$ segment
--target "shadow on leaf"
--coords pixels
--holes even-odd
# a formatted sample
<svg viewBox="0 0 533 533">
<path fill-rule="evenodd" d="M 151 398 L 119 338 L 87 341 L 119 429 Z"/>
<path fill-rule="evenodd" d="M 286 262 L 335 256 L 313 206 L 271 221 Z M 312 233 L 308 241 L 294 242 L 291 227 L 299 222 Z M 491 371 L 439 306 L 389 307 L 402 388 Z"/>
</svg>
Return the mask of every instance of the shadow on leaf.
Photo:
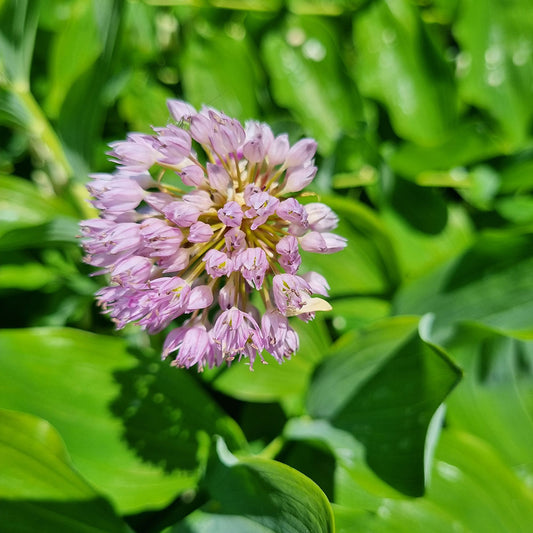
<svg viewBox="0 0 533 533">
<path fill-rule="evenodd" d="M 138 365 L 132 369 L 116 371 L 114 377 L 120 387 L 120 394 L 110 405 L 111 412 L 122 420 L 123 426 L 123 437 L 141 459 L 158 466 L 168 472 L 179 470 L 196 470 L 207 451 L 203 444 L 209 445 L 209 438 L 202 438 L 202 434 L 211 436 L 215 434 L 224 435 L 232 445 L 240 441 L 240 434 L 236 432 L 237 427 L 234 421 L 226 415 L 192 375 L 185 370 L 170 367 L 168 363 L 160 361 L 156 354 L 132 350 L 138 361 Z"/>
</svg>

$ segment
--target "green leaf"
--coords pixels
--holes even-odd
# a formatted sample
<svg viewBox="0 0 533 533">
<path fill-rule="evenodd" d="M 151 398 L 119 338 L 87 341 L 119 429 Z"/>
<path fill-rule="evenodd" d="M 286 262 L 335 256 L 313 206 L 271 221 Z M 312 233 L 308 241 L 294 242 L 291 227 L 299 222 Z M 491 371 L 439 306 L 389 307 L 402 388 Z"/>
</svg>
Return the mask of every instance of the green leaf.
<svg viewBox="0 0 533 533">
<path fill-rule="evenodd" d="M 10 230 L 35 226 L 48 222 L 58 215 L 67 215 L 76 216 L 72 206 L 62 201 L 56 197 L 46 196 L 31 182 L 22 178 L 7 176 L 0 176 L 0 236 Z"/>
<path fill-rule="evenodd" d="M 58 276 L 53 270 L 37 262 L 28 261 L 22 264 L 10 264 L 0 265 L 0 289 L 12 288 L 17 289 L 33 291 L 44 287 L 52 282 L 57 281 Z"/>
<path fill-rule="evenodd" d="M 57 116 L 64 100 L 75 80 L 92 66 L 104 49 L 101 41 L 93 4 L 89 2 L 79 2 L 74 3 L 74 8 L 70 11 L 69 16 L 54 35 L 54 39 L 49 54 L 49 85 L 45 105 L 48 113 L 52 116 Z"/>
<path fill-rule="evenodd" d="M 462 187 L 468 185 L 467 173 L 460 167 L 496 156 L 502 152 L 501 143 L 484 123 L 477 121 L 464 121 L 457 125 L 453 135 L 436 146 L 421 146 L 415 143 L 405 142 L 394 148 L 388 157 L 388 161 L 394 171 L 403 177 L 414 179 L 422 185 L 433 185 L 427 181 L 431 172 L 442 171 L 449 172 L 446 180 L 441 176 L 441 182 L 433 184 L 437 186 Z"/>
<path fill-rule="evenodd" d="M 348 336 L 339 342 L 338 350 L 319 366 L 310 388 L 307 403 L 310 414 L 315 417 L 329 419 L 333 426 L 348 432 L 365 446 L 367 463 L 380 477 L 397 489 L 407 494 L 418 496 L 424 493 L 424 444 L 430 421 L 438 407 L 460 378 L 460 371 L 440 349 L 422 339 L 418 331 L 418 318 L 398 317 L 383 321 L 362 331 L 357 335 Z"/>
<path fill-rule="evenodd" d="M 530 486 L 533 473 L 533 397 L 531 393 L 533 389 L 533 343 L 510 338 L 484 328 L 464 325 L 446 345 L 465 372 L 465 378 L 451 395 L 447 403 L 447 420 L 450 427 L 467 431 L 489 443 L 506 463 Z"/>
<path fill-rule="evenodd" d="M 418 9 L 408 0 L 384 0 L 373 3 L 355 18 L 353 27 L 357 56 L 354 73 L 363 95 L 378 100 L 386 107 L 395 132 L 400 136 L 421 145 L 435 145 L 451 137 L 457 117 L 458 102 L 451 69 L 429 35 L 428 28 L 422 23 Z"/>
<path fill-rule="evenodd" d="M 533 200 L 532 196 L 520 195 L 515 196 L 503 198 L 495 201 L 495 210 L 504 218 L 516 224 L 533 224 Z"/>
<path fill-rule="evenodd" d="M 350 297 L 335 299 L 331 301 L 333 309 L 329 315 L 332 319 L 332 325 L 338 333 L 342 333 L 359 329 L 375 321 L 389 316 L 391 306 L 389 301 L 384 299 L 365 297 Z"/>
<path fill-rule="evenodd" d="M 533 66 L 531 62 L 531 55 L 533 24 L 533 7 L 529 0 L 513 0 L 504 4 L 497 0 L 469 0 L 461 2 L 453 31 L 461 49 L 458 64 L 459 89 L 462 97 L 465 101 L 486 111 L 498 122 L 505 139 L 508 151 L 522 144 L 528 136 L 533 112 L 529 103 L 533 95 L 533 88 L 531 84 L 533 77 Z"/>
<path fill-rule="evenodd" d="M 187 38 L 179 59 L 182 72 L 182 81 L 186 100 L 198 107 L 203 104 L 221 109 L 226 113 L 242 120 L 255 118 L 258 114 L 257 101 L 257 93 L 261 85 L 261 78 L 253 48 L 247 37 L 245 27 L 237 23 L 233 28 L 233 36 L 202 21 L 187 28 Z"/>
<path fill-rule="evenodd" d="M 469 180 L 469 187 L 458 189 L 459 194 L 470 204 L 480 210 L 488 210 L 492 209 L 494 198 L 498 192 L 500 185 L 500 178 L 498 173 L 491 166 L 482 164 L 477 166 L 472 169 L 468 176 Z"/>
<path fill-rule="evenodd" d="M 354 10 L 360 7 L 364 2 L 364 0 L 288 0 L 288 4 L 290 11 L 299 14 L 308 14 L 334 16 L 340 15 L 344 12 Z"/>
<path fill-rule="evenodd" d="M 334 427 L 327 420 L 313 420 L 307 417 L 289 419 L 284 429 L 283 437 L 290 441 L 303 441 L 320 449 L 326 448 L 336 459 L 334 492 L 336 502 L 353 504 L 359 508 L 377 508 L 382 497 L 399 498 L 404 496 L 377 476 L 368 466 L 365 460 L 365 450 L 363 445 L 359 442 L 348 432 Z M 344 495 L 344 477 L 350 479 L 347 490 L 348 496 Z"/>
<path fill-rule="evenodd" d="M 0 235 L 0 250 L 18 250 L 26 248 L 79 243 L 79 239 L 77 237 L 79 233 L 79 225 L 78 220 L 68 217 L 58 216 L 50 221 L 36 226 L 17 228 L 7 231 L 2 235 Z"/>
<path fill-rule="evenodd" d="M 454 517 L 455 521 L 463 526 L 463 530 L 472 532 L 485 531 L 503 532 L 516 531 L 528 531 L 533 521 L 533 492 L 523 484 L 519 480 L 487 443 L 467 433 L 448 430 L 443 432 L 436 452 L 434 472 L 428 490 L 428 500 L 434 503 Z"/>
<path fill-rule="evenodd" d="M 193 486 L 197 477 L 198 462 L 195 454 L 200 452 L 200 432 L 224 434 L 232 443 L 240 435 L 231 421 L 220 410 L 188 373 L 172 369 L 155 358 L 137 363 L 137 359 L 129 353 L 123 340 L 71 329 L 53 328 L 6 330 L 0 331 L 0 372 L 11 377 L 0 390 L 0 406 L 28 412 L 47 419 L 56 427 L 65 441 L 77 470 L 95 487 L 110 498 L 120 511 L 131 513 L 168 504 L 178 493 Z"/>
<path fill-rule="evenodd" d="M 362 105 L 356 88 L 343 72 L 340 56 L 341 42 L 335 37 L 339 29 L 324 19 L 313 17 L 290 17 L 280 30 L 272 31 L 263 40 L 262 51 L 265 64 L 271 78 L 273 95 L 278 105 L 288 108 L 311 136 L 317 139 L 320 153 L 329 154 L 333 151 L 334 145 L 343 132 L 356 130 L 362 119 Z"/>
<path fill-rule="evenodd" d="M 337 494 L 342 495 L 342 507 L 334 507 L 337 526 L 341 532 L 363 531 L 371 533 L 387 533 L 391 531 L 402 533 L 434 531 L 438 532 L 461 531 L 471 533 L 486 531 L 506 533 L 510 531 L 528 531 L 533 515 L 532 507 L 533 495 L 531 490 L 526 488 L 485 442 L 467 433 L 444 429 L 435 453 L 435 459 L 426 496 L 416 499 L 400 499 L 392 497 L 377 498 L 362 494 L 358 476 L 339 478 L 335 489 Z"/>
<path fill-rule="evenodd" d="M 518 154 L 517 158 L 509 158 L 505 161 L 505 165 L 500 169 L 501 183 L 501 193 L 527 193 L 533 189 L 533 161 L 532 154 L 527 152 L 523 154 Z"/>
<path fill-rule="evenodd" d="M 155 83 L 151 80 L 146 72 L 136 71 L 132 76 L 119 101 L 119 111 L 122 117 L 128 122 L 129 128 L 133 131 L 152 133 L 151 126 L 162 126 L 168 123 L 170 116 L 166 103 L 168 99 L 173 97 L 172 93 L 161 85 Z M 151 102 L 150 106 L 145 105 L 146 100 Z"/>
<path fill-rule="evenodd" d="M 31 415 L 2 409 L 0 413 L 0 511 L 4 525 L 13 533 L 32 533 L 36 531 L 56 531 L 76 533 L 101 531 L 110 532 L 126 532 L 131 530 L 115 514 L 109 503 L 96 493 L 92 488 L 72 467 L 63 443 L 54 428 L 46 421 Z"/>
<path fill-rule="evenodd" d="M 373 211 L 364 204 L 337 196 L 322 196 L 320 200 L 329 205 L 340 217 L 340 223 L 335 232 L 349 240 L 346 248 L 333 256 L 302 252 L 303 268 L 319 272 L 326 277 L 331 287 L 330 296 L 369 295 L 389 295 L 395 288 L 399 280 L 399 270 L 396 256 L 387 230 Z M 349 276 L 340 276 L 338 272 L 350 272 Z"/>
<path fill-rule="evenodd" d="M 354 507 L 333 506 L 337 529 L 337 533 L 352 533 L 356 531 L 363 531 L 367 533 L 406 533 L 431 531 L 433 533 L 448 533 L 457 529 L 458 524 L 456 520 L 431 503 L 424 500 L 418 500 L 416 504 L 410 502 L 386 501 L 375 510 L 364 510 Z M 463 528 L 457 531 L 465 531 Z"/>
<path fill-rule="evenodd" d="M 394 210 L 414 229 L 421 233 L 435 235 L 441 233 L 447 222 L 447 218 L 448 212 L 442 194 L 437 190 L 412 184 L 409 181 L 397 178 L 394 182 L 389 201 Z M 413 204 L 417 206 L 416 210 L 412 208 Z"/>
<path fill-rule="evenodd" d="M 27 128 L 31 120 L 31 117 L 28 110 L 17 96 L 12 91 L 0 86 L 0 123 L 7 126 L 15 128 Z"/>
<path fill-rule="evenodd" d="M 528 235 L 516 235 L 504 231 L 482 234 L 478 239 L 467 251 L 408 285 L 399 292 L 394 302 L 394 310 L 396 314 L 414 313 L 418 314 L 433 313 L 432 337 L 440 341 L 449 334 L 454 324 L 466 321 L 477 321 L 501 331 L 511 332 L 524 336 L 531 336 L 532 330 L 530 317 L 533 310 L 533 257 L 531 253 L 533 238 Z"/>
<path fill-rule="evenodd" d="M 446 208 L 446 225 L 440 233 L 431 235 L 416 230 L 402 217 L 392 209 L 386 208 L 381 211 L 381 219 L 389 229 L 392 240 L 402 271 L 402 278 L 407 282 L 414 280 L 461 253 L 473 242 L 473 228 L 465 209 L 458 205 L 448 204 Z"/>
<path fill-rule="evenodd" d="M 98 9 L 91 4 L 91 16 L 95 18 L 102 46 L 102 52 L 95 61 L 74 80 L 63 101 L 57 121 L 57 130 L 63 142 L 70 163 L 78 180 L 85 180 L 91 166 L 94 150 L 100 139 L 108 104 L 106 92 L 113 82 L 112 67 L 117 54 L 117 42 L 125 3 L 119 0 L 111 0 L 98 4 Z"/>
<path fill-rule="evenodd" d="M 229 452 L 220 438 L 217 443 L 218 460 L 215 459 L 207 473 L 205 484 L 211 500 L 199 510 L 191 514 L 180 524 L 171 529 L 171 533 L 196 533 L 214 531 L 230 531 L 234 533 L 270 533 L 279 532 L 310 533 L 333 533 L 334 529 L 333 516 L 330 505 L 326 497 L 316 484 L 298 471 L 279 462 L 260 458 L 248 458 L 238 459 Z"/>
<path fill-rule="evenodd" d="M 3 0 L 0 5 L 0 84 L 6 81 L 1 79 L 1 74 L 4 70 L 10 82 L 24 85 L 28 85 L 36 31 L 40 8 L 40 0 Z"/>
</svg>

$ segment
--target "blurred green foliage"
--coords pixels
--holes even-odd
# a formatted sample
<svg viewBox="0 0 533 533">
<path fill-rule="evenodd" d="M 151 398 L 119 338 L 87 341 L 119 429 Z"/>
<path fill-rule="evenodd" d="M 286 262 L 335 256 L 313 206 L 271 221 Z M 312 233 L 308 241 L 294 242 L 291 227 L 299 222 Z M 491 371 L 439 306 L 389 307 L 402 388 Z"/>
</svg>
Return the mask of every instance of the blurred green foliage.
<svg viewBox="0 0 533 533">
<path fill-rule="evenodd" d="M 530 532 L 533 516 L 533 105 L 533 3 L 525 0 L 0 0 L 0 445 L 0 513 L 8 532 L 267 532 Z M 319 141 L 315 192 L 340 214 L 339 233 L 349 239 L 349 247 L 335 258 L 304 256 L 304 267 L 322 272 L 330 281 L 333 311 L 298 329 L 302 340 L 298 356 L 281 366 L 270 364 L 250 372 L 242 363 L 197 375 L 159 362 L 160 336 L 150 338 L 133 327 L 118 334 L 94 306 L 93 295 L 102 282 L 90 277 L 76 239 L 78 220 L 95 215 L 84 188 L 88 173 L 112 169 L 105 155 L 107 143 L 168 122 L 167 100 L 170 96 L 212 106 L 243 120 L 260 118 L 295 140 L 305 134 Z"/>
</svg>

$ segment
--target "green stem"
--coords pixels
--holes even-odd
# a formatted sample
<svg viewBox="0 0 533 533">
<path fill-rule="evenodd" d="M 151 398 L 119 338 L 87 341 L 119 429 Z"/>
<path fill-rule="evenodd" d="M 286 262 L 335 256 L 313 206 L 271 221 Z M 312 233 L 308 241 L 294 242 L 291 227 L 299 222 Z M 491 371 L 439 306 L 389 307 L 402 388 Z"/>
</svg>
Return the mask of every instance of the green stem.
<svg viewBox="0 0 533 533">
<path fill-rule="evenodd" d="M 283 436 L 280 435 L 275 438 L 258 454 L 255 456 L 260 458 L 269 459 L 274 459 L 280 453 L 284 446 L 286 441 Z"/>
<path fill-rule="evenodd" d="M 69 178 L 72 174 L 72 170 L 59 139 L 43 112 L 41 108 L 25 84 L 13 84 L 8 87 L 22 104 L 30 117 L 27 126 L 35 151 L 48 164 L 50 171 L 50 180 L 55 192 L 60 193 L 66 184 Z"/>
</svg>

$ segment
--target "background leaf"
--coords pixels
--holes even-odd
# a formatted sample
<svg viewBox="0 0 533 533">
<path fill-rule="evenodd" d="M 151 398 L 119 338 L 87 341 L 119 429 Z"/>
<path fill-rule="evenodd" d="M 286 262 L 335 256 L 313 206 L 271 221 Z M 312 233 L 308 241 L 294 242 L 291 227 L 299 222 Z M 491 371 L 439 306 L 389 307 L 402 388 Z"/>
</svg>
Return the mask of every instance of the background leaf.
<svg viewBox="0 0 533 533">
<path fill-rule="evenodd" d="M 533 280 L 531 274 L 530 237 L 497 233 L 487 234 L 479 238 L 472 247 L 460 256 L 419 279 L 399 293 L 395 302 L 395 313 L 430 313 L 434 314 L 433 333 L 436 339 L 445 337 L 454 323 L 465 321 L 476 321 L 497 328 L 501 331 L 514 332 L 529 337 L 531 328 L 529 317 Z"/>
<path fill-rule="evenodd" d="M 26 329 L 0 331 L 0 366 L 4 375 L 9 375 L 10 379 L 0 391 L 0 406 L 12 409 L 19 409 L 47 419 L 58 429 L 70 452 L 74 465 L 91 483 L 112 500 L 119 510 L 131 512 L 165 505 L 182 491 L 193 486 L 197 475 L 197 465 L 194 454 L 199 446 L 196 432 L 204 430 L 217 431 L 231 438 L 233 429 L 213 402 L 205 395 L 188 374 L 168 370 L 173 379 L 165 383 L 165 370 L 155 360 L 138 368 L 135 357 L 127 353 L 125 342 L 121 340 L 70 329 Z M 176 385 L 181 377 L 183 381 L 182 387 L 187 393 L 187 403 L 196 397 L 195 410 L 179 406 L 182 398 Z M 185 456 L 171 454 L 181 445 Z M 151 428 L 138 413 L 143 413 L 152 423 Z M 166 437 L 163 441 L 156 430 Z M 113 416 L 113 411 L 123 418 Z"/>
<path fill-rule="evenodd" d="M 58 434 L 48 422 L 31 415 L 2 409 L 0 415 L 0 509 L 5 525 L 9 524 L 10 531 L 17 533 L 39 531 L 86 532 L 92 531 L 121 532 L 130 531 L 126 524 L 117 517 L 109 503 L 96 493 L 91 487 L 72 467 L 62 441 Z"/>
<path fill-rule="evenodd" d="M 487 4 L 476 0 L 469 0 L 461 4 L 453 31 L 461 47 L 461 68 L 459 72 L 459 87 L 463 97 L 466 101 L 488 112 L 499 124 L 508 148 L 519 146 L 524 141 L 530 126 L 532 114 L 530 108 L 525 104 L 532 95 L 531 81 L 533 77 L 533 68 L 529 60 L 533 43 L 530 32 L 533 28 L 533 9 L 530 3 L 525 0 L 515 0 L 504 8 L 500 2 L 491 1 Z"/>
<path fill-rule="evenodd" d="M 411 2 L 404 1 L 381 0 L 374 3 L 355 19 L 353 31 L 358 57 L 354 72 L 362 93 L 366 96 L 374 98 L 386 106 L 393 126 L 398 135 L 422 145 L 434 145 L 450 136 L 457 116 L 457 100 L 451 70 L 420 19 L 418 11 Z"/>
<path fill-rule="evenodd" d="M 335 27 L 326 21 L 311 17 L 292 17 L 287 19 L 281 31 L 270 32 L 263 41 L 263 56 L 271 78 L 273 95 L 279 105 L 289 108 L 307 132 L 318 140 L 320 153 L 331 154 L 334 143 L 340 136 L 341 131 L 356 131 L 357 121 L 362 119 L 362 107 L 358 93 L 339 67 L 340 44 L 335 37 Z"/>
<path fill-rule="evenodd" d="M 169 530 L 175 533 L 208 531 L 213 529 L 240 532 L 257 532 L 294 531 L 295 533 L 313 531 L 328 533 L 334 531 L 333 516 L 328 500 L 317 485 L 296 470 L 275 461 L 258 458 L 238 459 L 229 453 L 223 442 L 219 440 L 217 444 L 218 459 L 207 473 L 206 487 L 211 499 L 202 509 L 191 514 L 182 525 Z"/>
<path fill-rule="evenodd" d="M 349 338 L 340 343 L 338 351 L 326 360 L 317 371 L 308 395 L 308 409 L 312 416 L 331 420 L 332 425 L 348 432 L 364 445 L 368 464 L 376 473 L 395 488 L 410 495 L 422 495 L 424 490 L 424 445 L 428 426 L 433 414 L 460 377 L 460 371 L 442 351 L 422 340 L 417 330 L 418 322 L 417 318 L 397 317 L 370 328 L 355 338 Z"/>
</svg>

